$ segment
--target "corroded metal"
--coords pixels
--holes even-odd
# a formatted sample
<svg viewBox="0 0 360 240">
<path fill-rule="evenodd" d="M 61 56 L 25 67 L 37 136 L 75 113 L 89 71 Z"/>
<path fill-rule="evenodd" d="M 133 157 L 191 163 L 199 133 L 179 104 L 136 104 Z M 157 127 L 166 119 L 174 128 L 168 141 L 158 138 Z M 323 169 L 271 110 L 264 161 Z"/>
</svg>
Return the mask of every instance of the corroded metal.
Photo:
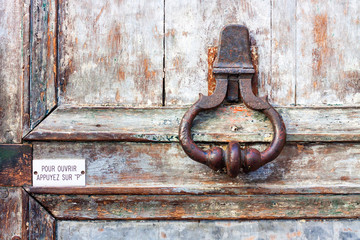
<svg viewBox="0 0 360 240">
<path fill-rule="evenodd" d="M 248 31 L 246 27 L 239 25 L 229 25 L 224 28 L 221 34 L 221 43 L 218 57 L 215 62 L 213 72 L 215 75 L 217 85 L 214 93 L 210 96 L 203 96 L 201 93 L 199 99 L 185 114 L 180 124 L 179 133 L 179 137 L 181 145 L 189 157 L 196 161 L 206 165 L 215 170 L 219 170 L 225 167 L 228 175 L 231 177 L 235 177 L 239 174 L 241 169 L 246 173 L 257 169 L 276 158 L 282 150 L 286 141 L 286 129 L 283 120 L 276 110 L 268 103 L 267 97 L 258 97 L 254 95 L 251 84 L 251 80 L 255 71 L 253 67 L 250 55 L 250 44 Z M 240 86 L 240 93 L 244 103 L 247 107 L 254 110 L 263 112 L 271 121 L 274 131 L 274 137 L 268 148 L 262 152 L 252 148 L 242 149 L 239 143 L 235 142 L 230 142 L 226 151 L 218 147 L 214 147 L 205 151 L 198 147 L 191 137 L 191 129 L 193 121 L 199 112 L 217 107 L 223 102 L 226 97 L 228 101 L 234 102 L 237 101 L 239 92 L 236 88 Z M 238 85 L 233 83 L 238 80 Z"/>
</svg>

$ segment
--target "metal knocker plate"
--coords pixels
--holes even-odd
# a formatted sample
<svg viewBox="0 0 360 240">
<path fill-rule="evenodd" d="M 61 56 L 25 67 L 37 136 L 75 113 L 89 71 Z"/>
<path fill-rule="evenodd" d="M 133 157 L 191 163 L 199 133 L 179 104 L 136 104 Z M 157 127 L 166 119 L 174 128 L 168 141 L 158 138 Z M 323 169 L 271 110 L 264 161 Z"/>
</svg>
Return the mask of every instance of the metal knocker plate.
<svg viewBox="0 0 360 240">
<path fill-rule="evenodd" d="M 245 26 L 239 25 L 228 25 L 221 31 L 219 53 L 214 65 L 213 71 L 216 81 L 216 88 L 214 92 L 211 96 L 205 96 L 201 94 L 199 100 L 192 105 L 184 115 L 180 124 L 179 133 L 180 144 L 188 156 L 196 161 L 206 165 L 215 170 L 218 170 L 226 167 L 227 174 L 231 177 L 236 177 L 242 168 L 245 173 L 256 170 L 267 163 L 275 159 L 281 153 L 286 141 L 286 129 L 283 120 L 279 114 L 268 102 L 267 97 L 258 97 L 253 94 L 251 84 L 252 78 L 255 73 L 250 55 L 250 47 L 248 30 Z M 273 139 L 267 149 L 262 152 L 252 148 L 242 149 L 238 142 L 230 142 L 226 151 L 219 147 L 215 147 L 205 151 L 198 147 L 191 137 L 191 129 L 193 121 L 199 112 L 217 107 L 227 98 L 229 102 L 238 97 L 238 89 L 245 105 L 249 108 L 254 110 L 263 112 L 270 120 L 272 124 L 274 132 Z"/>
</svg>

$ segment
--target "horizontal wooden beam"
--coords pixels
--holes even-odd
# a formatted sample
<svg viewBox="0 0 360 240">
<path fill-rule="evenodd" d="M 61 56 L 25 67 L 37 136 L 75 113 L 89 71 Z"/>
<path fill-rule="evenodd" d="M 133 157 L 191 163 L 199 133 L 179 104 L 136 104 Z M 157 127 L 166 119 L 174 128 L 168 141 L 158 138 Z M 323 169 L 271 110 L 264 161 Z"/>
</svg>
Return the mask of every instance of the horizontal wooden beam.
<svg viewBox="0 0 360 240">
<path fill-rule="evenodd" d="M 87 141 L 129 141 L 152 142 L 177 142 L 179 125 L 182 118 L 187 109 L 183 108 L 130 109 L 118 108 L 79 108 L 63 107 L 57 109 L 34 129 L 30 134 L 25 137 L 26 140 Z M 303 142 L 360 141 L 360 108 L 336 108 L 332 107 L 314 108 L 284 107 L 286 108 L 276 108 L 283 118 L 287 129 L 287 141 L 294 142 Z M 243 105 L 232 105 L 201 113 L 195 120 L 192 133 L 195 141 L 206 142 L 226 142 L 230 141 L 247 142 L 270 142 L 273 136 L 272 127 L 268 119 L 261 113 L 250 110 Z"/>
<path fill-rule="evenodd" d="M 31 172 L 32 150 L 32 146 L 27 144 L 0 144 L 0 186 L 12 186 L 10 187 L 20 186 L 31 185 Z"/>
<path fill-rule="evenodd" d="M 209 220 L 222 219 L 284 219 L 307 218 L 360 218 L 360 195 L 262 195 L 240 196 L 201 196 L 145 195 L 141 196 L 137 195 L 130 196 L 116 195 L 50 195 L 46 194 L 34 196 L 46 209 L 58 219 L 77 220 L 81 219 L 88 220 L 150 219 L 205 219 Z"/>
<path fill-rule="evenodd" d="M 68 142 L 35 142 L 33 146 L 34 150 L 34 159 L 59 159 L 59 155 L 63 159 L 86 159 L 86 188 L 28 188 L 31 193 L 70 194 L 131 194 L 135 195 L 158 194 L 213 195 L 230 194 L 228 195 L 270 194 L 360 194 L 359 174 L 360 170 L 360 144 L 354 143 L 335 143 L 317 144 L 313 143 L 301 144 L 287 144 L 283 151 L 277 159 L 254 172 L 247 174 L 241 173 L 237 178 L 231 178 L 222 171 L 214 171 L 206 166 L 196 162 L 188 158 L 178 143 L 129 143 L 107 142 L 84 142 L 80 143 Z M 251 148 L 262 149 L 268 144 L 251 144 Z M 203 149 L 208 149 L 210 145 L 202 144 Z"/>
</svg>

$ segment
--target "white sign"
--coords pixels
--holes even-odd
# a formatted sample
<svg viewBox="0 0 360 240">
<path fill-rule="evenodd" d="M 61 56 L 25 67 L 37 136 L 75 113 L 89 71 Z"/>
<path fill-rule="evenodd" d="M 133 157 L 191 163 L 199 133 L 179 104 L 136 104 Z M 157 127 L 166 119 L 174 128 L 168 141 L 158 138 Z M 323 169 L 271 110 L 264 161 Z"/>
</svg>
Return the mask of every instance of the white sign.
<svg viewBox="0 0 360 240">
<path fill-rule="evenodd" d="M 78 186 L 85 186 L 85 159 L 37 159 L 33 161 L 33 186 L 50 187 Z"/>
</svg>

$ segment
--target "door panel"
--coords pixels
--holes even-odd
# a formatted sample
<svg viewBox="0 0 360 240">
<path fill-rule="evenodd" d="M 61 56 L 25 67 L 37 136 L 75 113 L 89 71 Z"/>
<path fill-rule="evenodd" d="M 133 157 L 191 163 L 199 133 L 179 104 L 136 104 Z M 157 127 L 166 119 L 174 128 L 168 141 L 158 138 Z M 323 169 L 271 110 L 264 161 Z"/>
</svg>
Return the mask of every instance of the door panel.
<svg viewBox="0 0 360 240">
<path fill-rule="evenodd" d="M 59 221 L 57 231 L 58 237 L 65 240 L 76 239 L 135 239 L 137 238 L 146 240 L 147 239 L 155 240 L 162 239 L 197 239 L 201 240 L 214 239 L 293 239 L 346 239 L 350 240 L 359 238 L 360 236 L 357 229 L 360 228 L 358 221 L 340 220 L 323 221 L 311 220 L 302 220 L 298 221 L 205 221 L 199 222 L 189 221 L 149 221 L 145 222 L 111 221 L 106 223 L 99 221 L 84 222 L 64 221 Z"/>
<path fill-rule="evenodd" d="M 144 106 L 162 106 L 163 76 L 163 8 L 164 2 L 159 0 L 147 1 L 69 1 L 65 0 L 59 2 L 59 17 L 60 21 L 59 34 L 59 58 L 60 104 L 87 105 Z"/>
<path fill-rule="evenodd" d="M 360 101 L 360 46 L 356 43 L 360 37 L 360 27 L 359 22 L 360 6 L 359 2 L 355 0 L 343 1 L 313 1 L 299 0 L 297 3 L 297 9 L 296 14 L 297 20 L 296 27 L 297 31 L 296 44 L 296 84 L 297 105 L 333 105 L 337 104 L 346 105 L 359 105 Z"/>
<path fill-rule="evenodd" d="M 261 219 L 337 218 L 360 218 L 359 196 L 360 138 L 358 71 L 360 60 L 357 41 L 359 37 L 359 4 L 356 0 L 332 1 L 283 0 L 239 1 L 103 1 L 35 0 L 21 3 L 17 1 L 0 5 L 0 65 L 0 104 L 0 142 L 6 143 L 27 141 L 26 149 L 33 147 L 33 159 L 82 158 L 86 160 L 86 186 L 73 188 L 28 187 L 30 174 L 29 159 L 19 165 L 20 157 L 0 166 L 0 180 L 8 186 L 20 186 L 24 188 L 11 189 L 3 202 L 11 202 L 14 198 L 21 205 L 14 228 L 7 228 L 26 237 L 39 238 L 70 238 L 114 236 L 114 231 L 129 237 L 138 229 L 138 234 L 160 238 L 184 236 L 181 231 L 196 239 L 199 234 L 210 237 L 233 235 L 253 239 L 269 234 L 269 238 L 297 237 L 306 238 L 322 236 L 356 238 L 358 221 L 255 221 Z M 244 24 L 250 29 L 251 53 L 256 72 L 253 82 L 253 90 L 261 96 L 268 94 L 271 102 L 284 118 L 288 132 L 288 142 L 279 158 L 253 173 L 241 175 L 233 179 L 228 177 L 223 170 L 214 171 L 189 159 L 178 144 L 178 125 L 187 107 L 198 99 L 198 93 L 212 93 L 215 83 L 211 71 L 219 43 L 219 34 L 222 27 L 231 23 Z M 243 147 L 265 148 L 273 135 L 270 123 L 263 115 L 250 110 L 240 103 L 235 105 L 225 104 L 218 109 L 202 113 L 194 122 L 193 137 L 205 150 L 215 145 L 224 147 L 229 140 L 239 141 Z M 25 166 L 24 183 L 3 181 L 5 172 L 18 173 L 19 166 Z M 202 221 L 215 220 L 254 219 L 250 222 L 220 221 Z M 147 222 L 121 222 L 125 219 L 141 219 Z M 78 221 L 85 220 L 118 220 L 114 221 Z M 157 222 L 159 220 L 188 220 Z M 13 164 L 13 171 L 5 171 Z M 1 226 L 9 226 L 7 221 Z"/>
<path fill-rule="evenodd" d="M 5 0 L 1 0 L 0 3 L 0 84 L 0 143 L 21 143 L 23 119 L 21 113 L 23 108 L 28 107 L 22 105 L 23 95 L 23 82 L 27 75 L 26 73 L 28 60 L 26 57 L 27 52 L 24 47 L 25 41 L 28 45 L 28 35 L 27 35 L 29 27 L 28 15 L 25 14 L 28 1 L 13 1 L 9 2 Z"/>
<path fill-rule="evenodd" d="M 30 8 L 31 30 L 29 35 L 30 37 L 30 68 L 29 66 L 30 82 L 29 86 L 30 98 L 29 111 L 31 128 L 35 126 L 52 110 L 57 106 L 57 94 L 56 90 L 57 78 L 57 31 L 58 27 L 57 16 L 57 2 L 49 0 L 33 0 Z"/>
<path fill-rule="evenodd" d="M 212 0 L 206 1 L 190 1 L 166 1 L 165 8 L 165 81 L 166 105 L 188 105 L 194 103 L 198 98 L 198 93 L 208 94 L 208 49 L 218 45 L 220 31 L 226 24 L 235 23 L 245 24 L 249 28 L 254 54 L 257 58 L 261 59 L 257 68 L 259 77 L 264 84 L 270 82 L 271 62 L 271 34 L 270 1 L 216 1 Z"/>
</svg>

